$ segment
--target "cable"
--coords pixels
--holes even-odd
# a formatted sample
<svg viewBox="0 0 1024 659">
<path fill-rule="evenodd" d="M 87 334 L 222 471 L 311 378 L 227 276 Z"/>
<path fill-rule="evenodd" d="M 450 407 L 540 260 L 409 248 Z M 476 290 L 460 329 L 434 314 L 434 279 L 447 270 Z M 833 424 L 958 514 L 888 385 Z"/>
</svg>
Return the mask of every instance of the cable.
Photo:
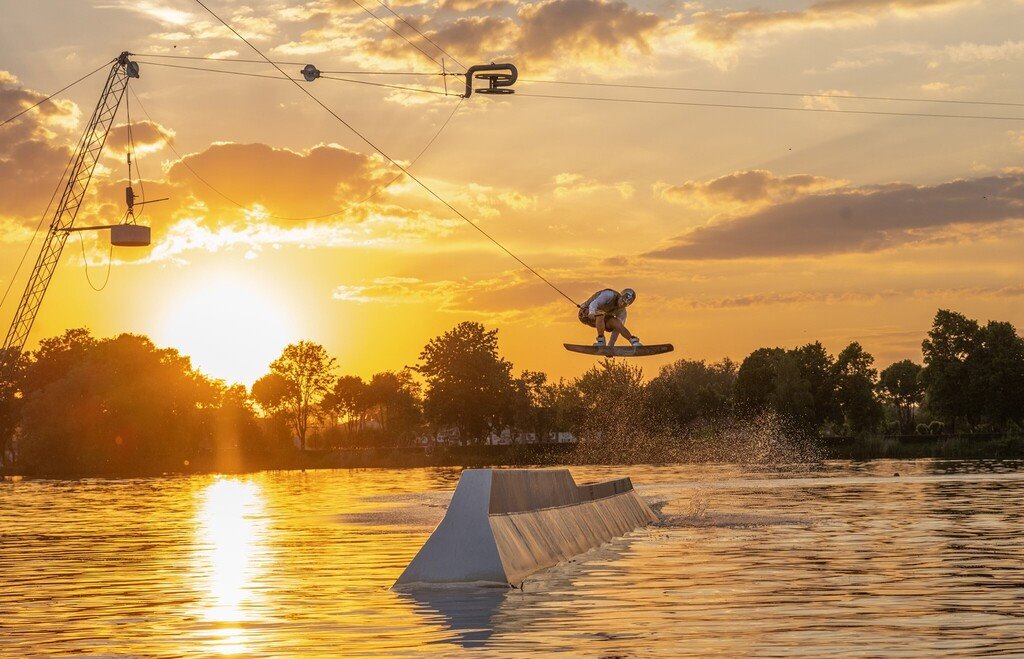
<svg viewBox="0 0 1024 659">
<path fill-rule="evenodd" d="M 510 251 L 483 229 L 474 223 L 470 219 L 435 192 L 428 186 L 387 154 L 321 101 L 306 88 L 294 80 L 296 87 L 377 152 L 388 160 L 427 192 L 511 257 L 561 295 L 575 307 L 579 307 L 577 303 L 554 284 Z M 217 20 L 262 57 L 270 62 L 261 51 L 205 5 L 202 0 L 194 0 Z M 283 77 L 287 77 L 286 73 L 274 64 Z"/>
<path fill-rule="evenodd" d="M 298 78 L 285 78 L 275 75 L 251 73 L 182 65 L 166 64 L 154 62 L 138 61 L 149 66 L 159 66 L 196 71 L 209 72 L 248 77 L 269 79 L 281 81 L 286 79 L 299 82 Z M 432 90 L 421 88 L 349 79 L 322 74 L 321 79 L 351 83 L 356 84 L 424 93 L 444 95 L 451 95 L 439 90 Z"/>
<path fill-rule="evenodd" d="M 106 62 L 96 69 L 62 88 L 50 94 L 31 106 L 26 108 L 9 118 L 0 123 L 0 127 L 4 126 L 56 96 L 94 75 L 116 61 L 113 59 Z"/>
<path fill-rule="evenodd" d="M 920 98 L 848 95 L 838 94 L 783 92 L 728 89 L 681 87 L 592 82 L 564 81 L 537 79 L 527 79 L 519 78 L 519 82 L 581 86 L 588 86 L 653 90 L 737 94 L 838 99 L 867 100 L 905 102 L 918 102 L 1012 107 L 1024 107 L 1024 103 Z"/>
<path fill-rule="evenodd" d="M 750 105 L 658 100 L 576 96 L 551 95 L 547 94 L 535 94 L 516 92 L 515 96 L 524 97 L 609 102 L 643 104 L 742 109 L 851 114 L 866 115 L 897 116 L 937 118 L 971 119 L 1005 121 L 1024 121 L 1024 117 L 977 115 L 965 115 L 930 113 L 883 111 L 794 107 Z"/>
<path fill-rule="evenodd" d="M 372 12 L 357 0 L 352 0 L 352 2 L 356 4 L 372 17 L 378 21 L 403 40 L 433 62 L 440 67 L 443 65 L 437 59 L 429 54 L 398 31 L 381 18 Z M 253 47 L 247 40 L 246 43 Z M 263 54 L 257 50 L 261 55 Z M 209 11 L 208 7 L 206 11 Z M 233 28 L 231 32 L 234 32 Z M 269 58 L 267 61 L 270 62 Z"/>
<path fill-rule="evenodd" d="M 392 11 L 391 7 L 380 0 L 376 0 L 377 2 L 393 15 L 416 32 L 419 35 L 430 43 L 442 53 L 450 58 L 460 67 L 465 70 L 467 68 L 452 55 L 444 49 L 433 40 L 393 10 Z"/>
<path fill-rule="evenodd" d="M 728 94 L 817 98 L 843 100 L 865 100 L 895 102 L 908 102 L 1005 107 L 1024 107 L 1024 103 L 923 98 L 834 94 L 776 91 L 690 87 L 554 80 L 519 78 L 519 83 L 549 84 L 614 88 Z M 320 71 L 327 74 L 350 75 L 448 76 L 463 77 L 463 73 L 369 71 L 350 71 Z M 267 60 L 260 60 L 160 54 L 150 53 L 132 53 L 142 57 L 148 57 L 226 62 L 267 64 Z M 418 33 L 459 65 L 466 68 L 445 50 L 423 33 L 417 30 Z M 273 64 L 303 66 L 305 62 L 287 62 L 274 60 Z M 415 30 L 414 26 L 392 11 L 394 15 Z"/>
<path fill-rule="evenodd" d="M 439 90 L 434 90 L 381 83 L 376 83 L 365 81 L 328 76 L 321 75 L 320 78 L 329 80 L 346 82 L 350 83 L 389 88 L 417 92 L 437 94 L 447 96 L 451 96 L 443 91 Z"/>
<path fill-rule="evenodd" d="M 98 287 L 93 283 L 89 274 L 89 264 L 84 245 L 84 235 L 80 234 L 80 242 L 82 250 L 82 254 L 85 267 L 85 273 L 88 284 L 94 291 L 99 292 L 103 291 L 109 282 L 112 265 L 112 259 L 113 243 L 111 243 L 108 259 L 107 270 L 102 284 Z"/>
<path fill-rule="evenodd" d="M 266 60 L 256 60 L 232 58 L 220 58 L 205 56 L 194 56 L 171 54 L 147 53 L 130 53 L 135 56 L 171 59 L 216 61 L 246 63 L 266 64 Z M 276 61 L 275 64 L 285 65 L 303 66 L 307 63 L 302 62 Z"/>
<path fill-rule="evenodd" d="M 144 185 L 144 177 L 139 166 L 139 161 L 133 135 L 130 108 L 130 98 L 125 98 L 126 107 L 128 134 L 131 147 L 131 153 L 135 161 L 135 168 L 138 175 L 141 193 L 142 202 L 145 202 L 146 196 Z M 137 220 L 143 216 L 146 209 L 143 207 L 136 219 Z M 129 163 L 129 187 L 132 183 L 131 174 L 131 167 Z"/>
<path fill-rule="evenodd" d="M 190 66 L 153 62 L 148 62 L 140 60 L 137 63 L 153 66 L 189 70 L 218 73 L 246 77 L 251 77 L 278 80 L 282 80 L 281 76 L 235 71 Z"/>
<path fill-rule="evenodd" d="M 404 175 L 404 171 L 400 173 L 363 199 L 338 210 L 320 215 L 304 217 L 287 217 L 268 214 L 267 218 L 286 221 L 307 221 L 323 219 L 340 214 L 352 207 L 360 205 L 368 201 L 388 188 Z M 193 168 L 188 163 L 166 138 L 161 135 L 163 142 L 175 155 L 180 163 L 198 180 L 219 196 L 240 209 L 249 210 L 249 206 L 240 203 L 228 196 L 210 183 Z M 432 137 L 409 164 L 410 169 L 419 160 L 441 135 L 460 107 L 464 98 L 460 97 L 459 101 L 448 117 Z M 132 88 L 129 86 L 129 90 L 146 116 L 152 123 L 156 123 L 150 115 Z"/>
<path fill-rule="evenodd" d="M 460 78 L 466 74 L 415 71 L 322 71 L 321 74 L 336 74 L 340 76 L 455 76 Z M 198 59 L 208 61 L 218 61 L 254 64 L 263 64 L 267 63 L 265 59 L 240 59 L 232 57 L 211 57 L 196 55 L 168 55 L 147 52 L 131 53 L 140 57 L 164 57 L 170 59 Z M 274 59 L 271 63 L 280 64 L 284 67 L 302 67 L 309 62 L 299 61 L 282 61 Z M 141 62 L 160 67 L 158 62 Z M 281 76 L 273 76 L 274 79 L 280 80 Z"/>
</svg>

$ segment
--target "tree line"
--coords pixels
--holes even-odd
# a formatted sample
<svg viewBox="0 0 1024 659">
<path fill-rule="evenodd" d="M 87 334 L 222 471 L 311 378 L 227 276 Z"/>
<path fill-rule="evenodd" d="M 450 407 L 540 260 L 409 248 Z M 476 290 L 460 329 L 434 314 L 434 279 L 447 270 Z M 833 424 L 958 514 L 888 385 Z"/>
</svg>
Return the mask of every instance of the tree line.
<svg viewBox="0 0 1024 659">
<path fill-rule="evenodd" d="M 483 443 L 497 433 L 512 441 L 547 441 L 567 432 L 580 442 L 670 441 L 691 429 L 771 413 L 802 433 L 835 435 L 967 433 L 1019 433 L 1024 423 L 1024 341 L 1010 323 L 993 321 L 983 325 L 957 312 L 939 309 L 922 344 L 922 363 L 904 359 L 878 371 L 873 357 L 854 341 L 833 357 L 819 341 L 793 348 L 767 347 L 756 349 L 740 362 L 678 359 L 648 381 L 636 361 L 603 360 L 576 379 L 552 381 L 542 372 L 519 371 L 499 353 L 498 331 L 467 321 L 426 343 L 415 365 L 362 378 L 339 372 L 339 365 L 323 346 L 306 340 L 288 346 L 250 389 L 207 378 L 176 350 L 156 347 L 147 337 L 129 334 L 100 340 L 81 328 L 41 341 L 39 349 L 21 356 L 14 377 L 0 384 L 0 453 L 7 461 L 40 471 L 175 471 L 194 465 L 245 465 L 279 458 L 296 448 L 412 447 L 424 442 Z"/>
</svg>

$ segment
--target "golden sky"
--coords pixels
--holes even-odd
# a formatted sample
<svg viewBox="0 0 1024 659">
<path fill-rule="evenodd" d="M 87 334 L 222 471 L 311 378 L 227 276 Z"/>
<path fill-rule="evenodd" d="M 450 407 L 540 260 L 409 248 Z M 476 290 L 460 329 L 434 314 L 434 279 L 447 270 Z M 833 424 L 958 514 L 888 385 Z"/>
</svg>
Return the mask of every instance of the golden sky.
<svg viewBox="0 0 1024 659">
<path fill-rule="evenodd" d="M 443 134 L 411 167 L 416 176 L 577 300 L 604 286 L 639 291 L 628 324 L 646 342 L 673 342 L 676 353 L 642 362 L 649 376 L 671 359 L 741 359 L 754 348 L 822 340 L 832 352 L 857 339 L 884 365 L 905 357 L 920 360 L 920 342 L 937 307 L 1024 325 L 1021 253 L 1024 246 L 1024 107 L 837 99 L 848 95 L 1024 104 L 1024 3 L 1020 0 L 800 0 L 773 2 L 623 2 L 604 0 L 400 0 L 391 6 L 463 64 L 512 60 L 521 70 L 517 96 L 457 98 L 320 79 L 307 88 L 392 157 L 410 163 L 451 115 Z M 141 216 L 155 231 L 152 249 L 114 249 L 109 286 L 98 294 L 88 286 L 79 238 L 71 238 L 33 331 L 33 341 L 82 325 L 101 336 L 132 330 L 179 349 L 211 376 L 251 383 L 290 340 L 318 340 L 339 358 L 341 372 L 363 375 L 413 364 L 426 340 L 469 318 L 500 329 L 501 349 L 516 366 L 571 378 L 593 364 L 560 344 L 593 341 L 570 305 L 407 178 L 374 195 L 399 172 L 288 82 L 155 66 L 155 62 L 276 75 L 270 66 L 153 58 L 141 53 L 253 59 L 256 55 L 190 0 L 0 1 L 0 119 L 127 50 L 140 54 L 141 75 L 127 95 L 148 198 L 171 196 Z M 438 67 L 349 0 L 303 2 L 211 0 L 210 5 L 292 74 L 308 62 L 325 71 L 436 71 Z M 102 73 L 0 131 L 0 284 L 5 289 L 102 87 Z M 114 222 L 123 214 L 125 128 L 114 129 L 78 225 Z M 1008 121 L 543 99 L 529 94 L 848 110 L 1022 117 Z M 533 79 L 792 93 L 784 96 L 552 85 Z M 108 252 L 106 236 L 85 236 L 91 277 L 102 281 Z M 371 80 L 443 90 L 439 77 L 385 76 Z M 0 314 L 5 331 L 28 271 L 24 268 Z M 405 26 L 397 25 L 431 56 L 440 53 Z M 197 180 L 163 140 L 216 190 Z M 362 5 L 390 17 L 376 0 Z"/>
</svg>

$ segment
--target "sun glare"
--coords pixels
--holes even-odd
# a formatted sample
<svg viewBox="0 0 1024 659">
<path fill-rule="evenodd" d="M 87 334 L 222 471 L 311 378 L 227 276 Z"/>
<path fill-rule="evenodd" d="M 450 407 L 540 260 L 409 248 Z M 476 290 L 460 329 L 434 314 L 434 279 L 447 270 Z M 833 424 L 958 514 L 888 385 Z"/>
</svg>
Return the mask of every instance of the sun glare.
<svg viewBox="0 0 1024 659">
<path fill-rule="evenodd" d="M 201 507 L 198 514 L 197 546 L 201 548 L 196 557 L 195 574 L 199 575 L 197 587 L 203 593 L 201 618 L 211 624 L 204 634 L 204 641 L 214 653 L 228 655 L 248 652 L 247 624 L 253 621 L 260 596 L 251 583 L 260 573 L 266 551 L 265 544 L 266 525 L 263 516 L 263 498 L 259 487 L 255 483 L 219 478 L 201 492 Z"/>
<path fill-rule="evenodd" d="M 208 375 L 232 383 L 237 382 L 249 385 L 266 372 L 268 366 L 288 343 L 299 339 L 291 312 L 272 292 L 261 289 L 254 283 L 237 278 L 219 277 L 208 283 L 192 286 L 168 302 L 161 320 L 153 335 L 157 344 L 174 347 L 191 358 L 194 365 Z"/>
</svg>

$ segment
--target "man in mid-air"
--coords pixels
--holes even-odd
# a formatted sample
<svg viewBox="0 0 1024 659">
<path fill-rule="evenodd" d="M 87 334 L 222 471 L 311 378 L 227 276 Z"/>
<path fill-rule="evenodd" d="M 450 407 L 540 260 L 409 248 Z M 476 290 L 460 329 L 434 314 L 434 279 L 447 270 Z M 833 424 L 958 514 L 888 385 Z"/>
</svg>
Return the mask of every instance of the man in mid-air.
<svg viewBox="0 0 1024 659">
<path fill-rule="evenodd" d="M 604 289 L 594 294 L 585 302 L 579 305 L 579 320 L 584 324 L 597 329 L 598 335 L 594 346 L 601 347 L 608 345 L 614 346 L 620 334 L 628 340 L 633 347 L 641 346 L 639 339 L 630 333 L 624 324 L 627 316 L 626 307 L 632 304 L 636 298 L 636 292 L 630 288 L 624 288 L 620 293 L 610 289 Z M 605 332 L 611 330 L 610 342 L 606 345 L 605 338 Z"/>
</svg>

